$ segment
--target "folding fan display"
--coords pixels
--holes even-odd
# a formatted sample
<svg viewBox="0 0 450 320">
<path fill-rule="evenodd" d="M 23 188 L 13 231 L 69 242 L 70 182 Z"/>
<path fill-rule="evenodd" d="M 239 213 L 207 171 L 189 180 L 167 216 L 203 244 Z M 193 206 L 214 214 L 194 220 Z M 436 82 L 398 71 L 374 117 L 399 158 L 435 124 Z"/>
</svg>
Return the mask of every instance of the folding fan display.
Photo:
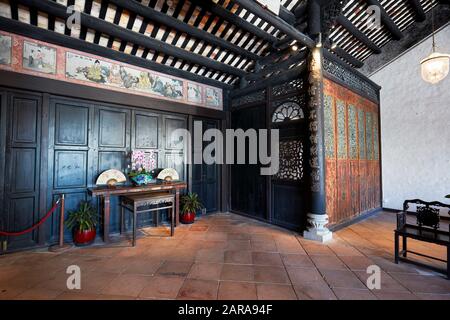
<svg viewBox="0 0 450 320">
<path fill-rule="evenodd" d="M 109 185 L 107 186 L 111 187 L 115 186 L 118 183 L 123 183 L 127 181 L 127 179 L 125 175 L 120 171 L 115 169 L 110 169 L 100 174 L 96 182 L 96 185 Z"/>
<path fill-rule="evenodd" d="M 163 169 L 158 175 L 157 178 L 162 180 L 165 181 L 172 181 L 179 180 L 179 176 L 176 170 L 172 168 L 165 168 L 167 169 Z"/>
</svg>

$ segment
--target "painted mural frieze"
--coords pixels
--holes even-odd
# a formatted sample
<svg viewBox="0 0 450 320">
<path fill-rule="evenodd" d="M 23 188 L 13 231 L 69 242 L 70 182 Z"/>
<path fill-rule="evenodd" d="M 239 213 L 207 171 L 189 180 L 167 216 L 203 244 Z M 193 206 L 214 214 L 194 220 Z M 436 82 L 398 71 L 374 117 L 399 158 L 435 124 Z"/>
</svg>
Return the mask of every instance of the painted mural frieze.
<svg viewBox="0 0 450 320">
<path fill-rule="evenodd" d="M 23 68 L 30 69 L 30 70 L 50 74 L 56 74 L 57 63 L 56 60 L 56 49 L 51 47 L 27 41 L 23 41 L 23 58 L 22 62 Z"/>
<path fill-rule="evenodd" d="M 353 88 L 367 95 L 367 96 L 375 101 L 378 101 L 378 96 L 377 89 L 373 87 L 370 83 L 336 63 L 325 58 L 323 64 L 325 71 L 343 82 Z"/>
<path fill-rule="evenodd" d="M 279 170 L 275 177 L 280 180 L 293 181 L 300 181 L 303 177 L 304 173 L 303 162 L 304 150 L 302 141 L 298 140 L 292 140 L 288 141 L 280 141 L 280 163 Z"/>
<path fill-rule="evenodd" d="M 66 77 L 85 81 L 89 81 L 117 87 L 146 92 L 152 94 L 174 99 L 183 99 L 183 81 L 155 75 L 149 72 L 138 70 L 112 63 L 105 62 L 101 60 L 77 54 L 70 52 L 66 52 Z"/>
<path fill-rule="evenodd" d="M 203 102 L 203 97 L 202 86 L 199 85 L 191 82 L 188 82 L 187 87 L 187 97 L 188 101 L 196 103 L 200 103 L 199 104 Z"/>
<path fill-rule="evenodd" d="M 174 77 L 150 70 L 122 63 L 82 52 L 48 44 L 48 43 L 5 32 L 0 32 L 0 69 L 63 81 L 132 94 L 141 95 L 219 110 L 223 110 L 223 93 L 221 89 Z"/>
</svg>

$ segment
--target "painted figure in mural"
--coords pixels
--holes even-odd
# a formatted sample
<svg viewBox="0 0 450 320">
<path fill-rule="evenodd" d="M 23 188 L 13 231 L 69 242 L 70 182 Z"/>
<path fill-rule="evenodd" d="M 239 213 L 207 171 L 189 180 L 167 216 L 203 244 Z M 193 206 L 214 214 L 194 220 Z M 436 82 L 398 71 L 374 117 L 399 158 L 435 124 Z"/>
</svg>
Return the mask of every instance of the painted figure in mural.
<svg viewBox="0 0 450 320">
<path fill-rule="evenodd" d="M 94 64 L 92 66 L 86 67 L 79 67 L 76 69 L 78 74 L 79 73 L 83 73 L 84 76 L 89 80 L 99 83 L 106 83 L 106 79 L 108 78 L 110 73 L 108 68 L 106 67 L 102 67 L 99 60 L 95 60 Z"/>
<path fill-rule="evenodd" d="M 11 38 L 6 36 L 0 35 L 0 64 L 10 64 L 11 62 Z"/>
<path fill-rule="evenodd" d="M 120 69 L 120 73 L 122 81 L 122 85 L 127 89 L 132 87 L 139 82 L 139 78 L 134 76 L 133 76 L 127 72 L 123 66 L 121 66 Z"/>
<path fill-rule="evenodd" d="M 44 67 L 44 59 L 42 51 L 39 49 L 38 49 L 35 55 L 34 64 L 35 62 L 35 67 L 40 68 L 38 69 L 43 69 Z"/>
<path fill-rule="evenodd" d="M 193 100 L 198 101 L 196 100 L 200 101 L 201 97 L 201 92 L 200 87 L 196 86 L 194 86 L 190 85 L 188 88 L 188 94 Z"/>
<path fill-rule="evenodd" d="M 110 75 L 108 79 L 108 82 L 115 85 L 119 85 L 119 87 L 122 83 L 122 79 L 120 73 L 120 69 L 118 65 L 114 64 L 112 64 L 110 72 Z"/>
<path fill-rule="evenodd" d="M 44 59 L 42 51 L 40 49 L 36 50 L 32 49 L 30 53 L 28 59 L 28 66 L 32 68 L 41 69 L 45 68 L 44 67 Z"/>
<path fill-rule="evenodd" d="M 151 86 L 149 74 L 148 72 L 141 72 L 139 77 L 138 86 L 141 89 L 149 89 Z"/>
<path fill-rule="evenodd" d="M 178 89 L 176 85 L 167 81 L 164 82 L 160 77 L 156 76 L 154 77 L 150 76 L 151 89 L 156 93 L 158 93 L 165 97 L 174 98 L 178 98 L 183 96 L 182 91 Z M 176 79 L 172 81 L 176 82 Z"/>
</svg>

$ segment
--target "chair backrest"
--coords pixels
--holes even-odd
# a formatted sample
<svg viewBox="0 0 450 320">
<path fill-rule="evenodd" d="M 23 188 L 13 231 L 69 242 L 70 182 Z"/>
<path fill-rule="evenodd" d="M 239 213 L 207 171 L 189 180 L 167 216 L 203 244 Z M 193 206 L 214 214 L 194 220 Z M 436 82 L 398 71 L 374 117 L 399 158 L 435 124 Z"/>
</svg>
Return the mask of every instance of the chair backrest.
<svg viewBox="0 0 450 320">
<path fill-rule="evenodd" d="M 436 229 L 439 227 L 440 218 L 440 214 L 441 210 L 449 211 L 446 213 L 450 214 L 450 205 L 446 204 L 436 201 L 432 202 L 428 202 L 418 199 L 412 200 L 406 200 L 403 205 L 403 212 L 412 212 L 408 210 L 412 204 L 416 205 L 416 211 L 415 211 L 417 218 L 417 224 L 420 226 L 425 226 L 432 227 Z"/>
</svg>

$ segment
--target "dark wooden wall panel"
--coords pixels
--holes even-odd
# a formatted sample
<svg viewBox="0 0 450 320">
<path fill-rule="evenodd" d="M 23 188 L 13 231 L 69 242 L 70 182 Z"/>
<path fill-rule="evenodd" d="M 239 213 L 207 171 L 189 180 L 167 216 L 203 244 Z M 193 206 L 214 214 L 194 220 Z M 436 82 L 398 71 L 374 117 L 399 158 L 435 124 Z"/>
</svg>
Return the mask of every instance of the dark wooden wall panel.
<svg viewBox="0 0 450 320">
<path fill-rule="evenodd" d="M 5 220 L 3 228 L 10 231 L 20 231 L 34 224 L 40 219 L 39 212 L 40 150 L 42 100 L 39 95 L 25 94 L 17 92 L 8 93 L 8 101 L 6 107 L 7 126 L 6 130 L 5 167 L 4 192 L 4 210 L 3 215 Z M 22 236 L 16 237 L 9 237 L 9 249 L 34 246 L 39 242 L 37 230 Z"/>
</svg>

